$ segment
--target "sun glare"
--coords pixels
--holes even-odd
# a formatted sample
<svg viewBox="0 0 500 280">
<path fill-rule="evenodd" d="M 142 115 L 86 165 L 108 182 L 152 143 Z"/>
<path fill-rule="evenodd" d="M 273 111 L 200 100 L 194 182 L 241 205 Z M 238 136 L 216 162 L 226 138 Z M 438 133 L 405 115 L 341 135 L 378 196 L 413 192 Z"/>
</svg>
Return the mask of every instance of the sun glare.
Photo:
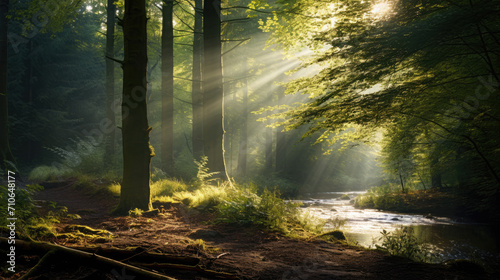
<svg viewBox="0 0 500 280">
<path fill-rule="evenodd" d="M 385 1 L 381 2 L 380 2 L 374 5 L 373 6 L 370 12 L 374 18 L 382 18 L 388 15 L 389 15 L 392 10 L 391 4 L 389 2 Z"/>
</svg>

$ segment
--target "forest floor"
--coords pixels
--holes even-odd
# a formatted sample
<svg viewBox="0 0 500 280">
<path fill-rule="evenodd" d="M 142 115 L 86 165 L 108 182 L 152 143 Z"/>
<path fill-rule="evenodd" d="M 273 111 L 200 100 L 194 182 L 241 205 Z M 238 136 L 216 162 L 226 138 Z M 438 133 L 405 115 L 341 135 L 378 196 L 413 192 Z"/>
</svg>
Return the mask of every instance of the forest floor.
<svg viewBox="0 0 500 280">
<path fill-rule="evenodd" d="M 320 239 L 300 240 L 288 238 L 276 233 L 264 231 L 256 228 L 213 223 L 213 214 L 189 210 L 181 204 L 155 205 L 161 209 L 162 214 L 149 217 L 115 217 L 108 214 L 117 201 L 116 197 L 112 199 L 89 195 L 72 187 L 72 181 L 47 188 L 36 196 L 37 200 L 53 201 L 68 208 L 68 212 L 80 215 L 81 219 L 64 219 L 56 226 L 60 232 L 70 224 L 86 225 L 98 229 L 104 229 L 116 236 L 110 242 L 98 243 L 94 240 L 81 239 L 77 241 L 57 237 L 50 242 L 73 248 L 114 248 L 128 248 L 135 247 L 145 251 L 200 259 L 196 269 L 189 270 L 182 266 L 155 270 L 160 273 L 179 279 L 319 279 L 451 279 L 492 279 L 499 275 L 488 275 L 480 271 L 435 264 L 416 263 L 402 258 L 390 256 L 384 252 L 336 243 L 330 243 Z M 83 263 L 60 260 L 43 265 L 40 275 L 31 279 L 90 279 L 94 280 L 105 279 L 146 279 L 137 277 L 125 269 L 121 271 L 97 269 Z M 40 260 L 42 255 L 24 251 L 17 263 L 17 273 L 10 278 L 2 279 L 17 279 L 24 274 Z M 131 257 L 117 259 L 124 262 L 134 261 Z"/>
</svg>

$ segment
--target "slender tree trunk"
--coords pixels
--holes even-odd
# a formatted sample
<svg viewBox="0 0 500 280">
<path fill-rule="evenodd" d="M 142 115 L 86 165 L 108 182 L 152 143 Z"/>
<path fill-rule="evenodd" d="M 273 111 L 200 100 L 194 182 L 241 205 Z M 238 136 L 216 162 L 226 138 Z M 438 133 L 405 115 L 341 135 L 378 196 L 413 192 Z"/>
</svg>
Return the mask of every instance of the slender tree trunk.
<svg viewBox="0 0 500 280">
<path fill-rule="evenodd" d="M 243 96 L 242 97 L 241 124 L 239 149 L 238 158 L 237 174 L 241 176 L 245 176 L 247 167 L 247 156 L 248 152 L 247 145 L 248 137 L 247 133 L 248 109 L 248 86 L 247 79 L 246 77 L 241 81 L 243 82 L 242 91 Z M 248 58 L 244 57 L 242 66 L 243 68 L 243 75 L 247 75 L 247 59 Z"/>
<path fill-rule="evenodd" d="M 116 135 L 115 131 L 116 123 L 114 105 L 115 92 L 114 85 L 115 80 L 114 73 L 114 61 L 107 59 L 106 62 L 106 80 L 105 84 L 106 92 L 106 116 L 110 125 L 111 129 L 107 131 L 106 140 L 106 145 L 104 157 L 104 161 L 107 166 L 110 167 L 114 166 L 113 162 L 115 151 L 115 141 Z M 116 7 L 114 4 L 114 0 L 107 0 L 107 10 L 106 53 L 106 57 L 114 57 L 114 45 L 115 25 Z"/>
<path fill-rule="evenodd" d="M 12 155 L 9 144 L 8 121 L 8 111 L 7 88 L 7 51 L 8 45 L 7 40 L 8 24 L 8 20 L 7 16 L 9 8 L 9 0 L 0 0 L 0 169 L 6 168 L 9 166 L 4 162 L 7 161 L 14 162 L 14 158 Z"/>
<path fill-rule="evenodd" d="M 224 102 L 221 45 L 221 35 L 220 0 L 204 0 L 204 19 L 203 24 L 204 52 L 203 79 L 203 89 L 204 93 L 203 104 L 203 113 L 204 117 L 203 130 L 204 150 L 205 154 L 208 158 L 208 167 L 211 172 L 218 172 L 217 177 L 225 181 L 229 180 L 226 169 L 224 157 Z"/>
<path fill-rule="evenodd" d="M 203 0 L 195 0 L 195 14 L 194 29 L 193 52 L 192 88 L 192 109 L 193 113 L 192 124 L 192 139 L 193 155 L 194 159 L 199 161 L 204 154 L 203 141 L 203 102 L 202 79 L 202 64 L 203 42 L 203 18 L 202 14 L 203 10 Z"/>
<path fill-rule="evenodd" d="M 33 74 L 32 59 L 31 59 L 33 47 L 33 39 L 27 43 L 27 51 L 25 63 L 26 71 L 25 69 L 24 85 L 24 89 L 23 100 L 27 106 L 29 112 L 33 105 Z M 34 152 L 35 142 L 33 138 L 29 137 L 24 144 L 23 151 L 23 157 L 22 161 L 30 162 L 34 160 Z M 28 123 L 26 126 L 26 130 L 30 131 L 34 128 L 35 120 L 33 114 L 29 114 L 27 119 Z M 16 156 L 21 157 L 21 155 L 19 154 Z"/>
<path fill-rule="evenodd" d="M 162 169 L 168 176 L 173 176 L 174 172 L 174 133 L 173 129 L 174 123 L 174 109 L 173 105 L 174 89 L 173 85 L 174 81 L 173 77 L 174 65 L 173 14 L 173 0 L 166 0 L 163 2 L 162 15 L 163 19 L 162 26 L 162 81 L 161 85 L 162 89 L 162 112 L 161 137 L 162 141 L 161 152 L 161 163 Z"/>
<path fill-rule="evenodd" d="M 272 128 L 268 127 L 264 127 L 265 139 L 265 161 L 264 172 L 267 173 L 272 172 L 273 168 L 273 132 Z M 269 94 L 269 100 L 273 99 L 272 98 L 272 96 L 270 92 Z M 272 113 L 268 112 L 267 111 L 266 116 L 268 116 Z M 269 120 L 265 123 L 270 124 L 270 120 Z"/>
<path fill-rule="evenodd" d="M 151 207 L 149 182 L 150 178 L 150 162 L 155 153 L 149 141 L 152 128 L 148 125 L 146 96 L 147 92 L 146 86 L 147 58 L 147 44 L 145 0 L 125 0 L 125 12 L 123 20 L 124 46 L 123 79 L 122 122 L 123 154 L 124 165 L 120 201 L 115 213 L 120 214 L 126 213 L 131 209 L 137 208 L 147 210 Z"/>
<path fill-rule="evenodd" d="M 402 193 L 405 193 L 404 185 L 404 181 L 400 171 L 398 171 L 399 176 L 400 180 L 401 187 L 402 189 Z"/>
<path fill-rule="evenodd" d="M 283 130 L 283 127 L 278 127 L 276 130 L 276 156 L 275 169 L 276 173 L 278 173 L 282 175 L 286 172 L 286 163 L 287 141 L 286 134 Z M 278 106 L 279 104 L 280 106 L 283 101 L 284 95 L 284 89 L 280 88 L 278 94 Z"/>
<path fill-rule="evenodd" d="M 434 188 L 442 188 L 442 178 L 441 173 L 438 167 L 437 168 L 438 163 L 438 159 L 436 158 L 437 159 L 433 159 L 431 163 L 431 187 Z"/>
</svg>

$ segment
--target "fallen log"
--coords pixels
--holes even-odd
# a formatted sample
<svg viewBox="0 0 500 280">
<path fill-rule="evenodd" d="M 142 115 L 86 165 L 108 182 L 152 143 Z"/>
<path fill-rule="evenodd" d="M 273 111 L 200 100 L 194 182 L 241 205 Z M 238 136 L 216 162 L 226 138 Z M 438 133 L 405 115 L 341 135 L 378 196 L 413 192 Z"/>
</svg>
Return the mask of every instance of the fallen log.
<svg viewBox="0 0 500 280">
<path fill-rule="evenodd" d="M 98 247 L 94 248 L 82 247 L 71 247 L 78 250 L 96 254 L 106 257 L 118 260 L 124 261 L 133 260 L 137 262 L 142 262 L 146 263 L 151 262 L 170 263 L 174 264 L 197 265 L 200 261 L 200 259 L 195 257 L 183 256 L 151 252 L 147 252 L 146 250 L 131 250 L 116 248 L 106 248 Z"/>
<path fill-rule="evenodd" d="M 178 264 L 158 263 L 141 263 L 131 262 L 134 266 L 138 266 L 153 269 L 164 269 L 179 270 L 183 270 L 194 271 L 207 276 L 228 279 L 239 279 L 238 277 L 232 274 L 224 272 L 219 272 L 211 270 L 204 269 L 198 266 L 191 266 Z"/>
<path fill-rule="evenodd" d="M 112 270 L 123 271 L 124 268 L 130 276 L 135 276 L 139 279 L 166 280 L 176 280 L 174 278 L 140 268 L 118 261 L 98 255 L 50 243 L 42 242 L 31 242 L 15 239 L 15 246 L 21 249 L 35 253 L 43 253 L 52 252 L 49 254 L 44 255 L 36 266 L 31 269 L 28 273 L 30 278 L 36 274 L 34 273 L 39 273 L 43 264 L 57 257 L 73 258 L 74 260 L 91 267 L 105 270 L 114 271 Z M 8 239 L 6 238 L 0 237 L 1 244 L 6 244 Z"/>
</svg>

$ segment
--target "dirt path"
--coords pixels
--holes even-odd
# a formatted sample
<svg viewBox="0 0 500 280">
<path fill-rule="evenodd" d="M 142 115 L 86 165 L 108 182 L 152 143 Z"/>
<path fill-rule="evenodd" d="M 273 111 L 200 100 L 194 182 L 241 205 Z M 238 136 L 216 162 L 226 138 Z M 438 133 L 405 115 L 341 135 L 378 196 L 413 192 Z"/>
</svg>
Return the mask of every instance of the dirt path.
<svg viewBox="0 0 500 280">
<path fill-rule="evenodd" d="M 71 182 L 43 190 L 35 199 L 54 201 L 67 207 L 70 213 L 78 213 L 83 219 L 65 221 L 57 227 L 62 228 L 69 223 L 82 224 L 109 231 L 118 236 L 111 242 L 98 245 L 105 248 L 138 246 L 152 252 L 170 253 L 178 255 L 199 257 L 203 268 L 237 275 L 239 279 L 312 279 L 402 279 L 406 280 L 415 279 L 490 279 L 487 275 L 465 270 L 461 271 L 453 270 L 440 265 L 421 264 L 390 256 L 380 252 L 317 240 L 308 242 L 286 238 L 277 234 L 262 231 L 254 228 L 205 223 L 212 218 L 210 214 L 189 211 L 181 205 L 162 205 L 162 215 L 153 217 L 112 217 L 107 214 L 117 202 L 116 198 L 105 200 L 90 196 L 73 188 Z M 194 272 L 166 270 L 164 274 L 181 279 L 213 279 L 215 278 Z M 48 279 L 65 275 L 62 279 L 86 279 L 73 270 L 64 272 L 64 267 L 58 272 L 56 268 L 48 271 Z M 90 245 L 85 242 L 71 243 L 66 240 L 54 240 L 59 244 L 71 247 Z M 107 279 L 121 279 L 110 272 L 103 272 Z M 196 240 L 202 239 L 203 243 Z"/>
</svg>

